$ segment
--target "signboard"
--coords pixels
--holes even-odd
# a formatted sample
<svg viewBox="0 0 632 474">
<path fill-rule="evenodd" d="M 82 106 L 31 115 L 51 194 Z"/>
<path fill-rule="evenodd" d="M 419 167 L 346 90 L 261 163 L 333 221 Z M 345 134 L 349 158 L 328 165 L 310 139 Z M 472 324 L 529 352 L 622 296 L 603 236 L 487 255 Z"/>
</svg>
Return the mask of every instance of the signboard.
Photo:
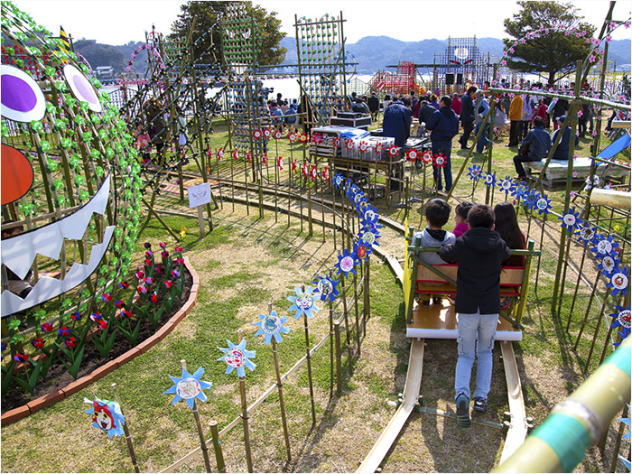
<svg viewBox="0 0 632 474">
<path fill-rule="evenodd" d="M 188 189 L 189 205 L 190 208 L 194 208 L 211 202 L 211 192 L 210 183 L 203 183 L 198 185 L 189 187 Z"/>
</svg>

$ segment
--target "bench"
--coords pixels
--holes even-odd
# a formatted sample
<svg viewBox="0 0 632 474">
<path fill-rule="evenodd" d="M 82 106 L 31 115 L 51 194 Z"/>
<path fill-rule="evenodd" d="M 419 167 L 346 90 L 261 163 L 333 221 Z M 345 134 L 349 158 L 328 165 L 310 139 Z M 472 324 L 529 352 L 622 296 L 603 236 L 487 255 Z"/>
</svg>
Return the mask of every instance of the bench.
<svg viewBox="0 0 632 474">
<path fill-rule="evenodd" d="M 409 288 L 410 295 L 407 299 L 406 312 L 408 320 L 406 333 L 408 338 L 457 339 L 457 319 L 453 301 L 457 291 L 456 285 L 458 265 L 454 264 L 431 265 L 420 261 L 421 252 L 436 251 L 438 249 L 424 249 L 412 245 L 409 250 L 413 267 L 408 263 L 407 274 L 411 276 Z M 524 266 L 501 266 L 500 287 L 501 308 L 498 328 L 496 334 L 496 341 L 522 341 L 522 329 L 520 321 L 525 308 L 528 292 L 530 270 L 532 257 L 540 253 L 534 249 L 534 241 L 529 241 L 527 250 L 512 250 L 513 254 L 526 256 Z M 426 305 L 420 302 L 433 296 L 440 296 L 440 303 Z"/>
<path fill-rule="evenodd" d="M 568 173 L 568 160 L 551 160 L 541 181 L 547 186 L 551 188 L 555 183 L 566 182 Z M 580 157 L 573 160 L 573 181 L 582 182 L 590 175 L 592 159 L 587 157 Z M 603 178 L 622 178 L 627 176 L 628 170 L 611 164 L 600 163 L 597 167 L 595 173 L 603 182 Z M 541 174 L 546 160 L 523 163 L 527 175 L 531 176 L 535 173 Z"/>
</svg>

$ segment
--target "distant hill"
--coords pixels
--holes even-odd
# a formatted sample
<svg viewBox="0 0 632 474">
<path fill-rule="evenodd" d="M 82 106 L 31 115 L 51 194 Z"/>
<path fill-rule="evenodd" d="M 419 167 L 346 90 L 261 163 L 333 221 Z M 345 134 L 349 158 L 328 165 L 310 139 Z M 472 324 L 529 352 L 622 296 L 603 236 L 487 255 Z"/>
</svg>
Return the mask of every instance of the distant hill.
<svg viewBox="0 0 632 474">
<path fill-rule="evenodd" d="M 419 41 L 403 41 L 385 36 L 367 36 L 354 43 L 347 44 L 346 49 L 352 62 L 358 62 L 357 69 L 358 74 L 372 74 L 380 70 L 385 70 L 386 66 L 396 64 L 401 60 L 430 64 L 434 62 L 434 55 L 443 53 L 447 45 L 447 40 L 428 39 Z M 136 47 L 141 46 L 141 42 L 132 42 L 119 46 L 96 43 L 96 41 L 82 39 L 75 42 L 75 49 L 86 58 L 94 69 L 98 66 L 113 66 L 117 73 L 122 72 L 126 65 L 129 57 Z M 618 70 L 630 71 L 631 40 L 613 40 L 609 47 L 609 59 L 615 62 Z M 493 57 L 499 58 L 502 54 L 503 44 L 501 40 L 496 38 L 477 38 L 477 46 L 482 53 L 488 53 Z M 284 64 L 296 64 L 297 59 L 295 38 L 286 37 L 279 44 L 287 49 Z M 134 64 L 134 72 L 144 72 L 146 65 L 146 54 L 139 54 Z M 279 69 L 289 73 L 288 68 Z"/>
<path fill-rule="evenodd" d="M 430 39 L 413 42 L 402 41 L 385 36 L 367 36 L 354 43 L 347 44 L 346 48 L 351 57 L 351 62 L 358 62 L 357 70 L 359 74 L 372 74 L 380 70 L 385 70 L 386 66 L 396 64 L 401 60 L 430 64 L 434 62 L 434 55 L 443 53 L 447 46 L 447 40 Z M 609 50 L 609 59 L 615 62 L 618 70 L 630 70 L 631 40 L 615 40 L 610 43 Z M 488 53 L 493 57 L 500 58 L 503 50 L 503 42 L 499 38 L 477 38 L 477 46 L 482 53 Z M 288 49 L 284 64 L 295 64 L 297 60 L 296 51 L 296 39 L 289 37 L 285 37 L 280 44 Z"/>
</svg>

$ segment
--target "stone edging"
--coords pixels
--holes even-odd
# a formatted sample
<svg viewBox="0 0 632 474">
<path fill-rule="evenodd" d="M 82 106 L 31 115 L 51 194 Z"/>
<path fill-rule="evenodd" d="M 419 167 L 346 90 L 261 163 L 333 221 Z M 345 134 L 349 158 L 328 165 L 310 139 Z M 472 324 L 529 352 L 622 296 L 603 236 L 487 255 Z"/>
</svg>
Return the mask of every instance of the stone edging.
<svg viewBox="0 0 632 474">
<path fill-rule="evenodd" d="M 199 286 L 199 276 L 185 256 L 184 263 L 192 278 L 192 284 L 189 297 L 185 303 L 159 330 L 136 346 L 112 360 L 97 368 L 88 374 L 70 383 L 61 389 L 49 393 L 1 415 L 1 427 L 7 426 L 40 410 L 50 406 L 63 399 L 79 391 L 150 349 L 167 336 L 192 309 L 196 303 Z"/>
</svg>

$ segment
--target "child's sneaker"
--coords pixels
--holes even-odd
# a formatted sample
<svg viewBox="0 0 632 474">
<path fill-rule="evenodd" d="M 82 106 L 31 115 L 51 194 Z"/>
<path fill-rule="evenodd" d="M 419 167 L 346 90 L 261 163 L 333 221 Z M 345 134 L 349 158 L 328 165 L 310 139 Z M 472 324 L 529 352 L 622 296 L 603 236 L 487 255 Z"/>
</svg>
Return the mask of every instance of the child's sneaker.
<svg viewBox="0 0 632 474">
<path fill-rule="evenodd" d="M 465 395 L 461 393 L 457 396 L 456 401 L 456 412 L 457 426 L 467 428 L 465 427 L 470 427 L 471 423 L 469 412 L 469 398 Z"/>
<path fill-rule="evenodd" d="M 486 412 L 487 410 L 487 400 L 481 397 L 475 397 L 474 400 L 474 405 L 473 409 L 478 412 Z"/>
</svg>

